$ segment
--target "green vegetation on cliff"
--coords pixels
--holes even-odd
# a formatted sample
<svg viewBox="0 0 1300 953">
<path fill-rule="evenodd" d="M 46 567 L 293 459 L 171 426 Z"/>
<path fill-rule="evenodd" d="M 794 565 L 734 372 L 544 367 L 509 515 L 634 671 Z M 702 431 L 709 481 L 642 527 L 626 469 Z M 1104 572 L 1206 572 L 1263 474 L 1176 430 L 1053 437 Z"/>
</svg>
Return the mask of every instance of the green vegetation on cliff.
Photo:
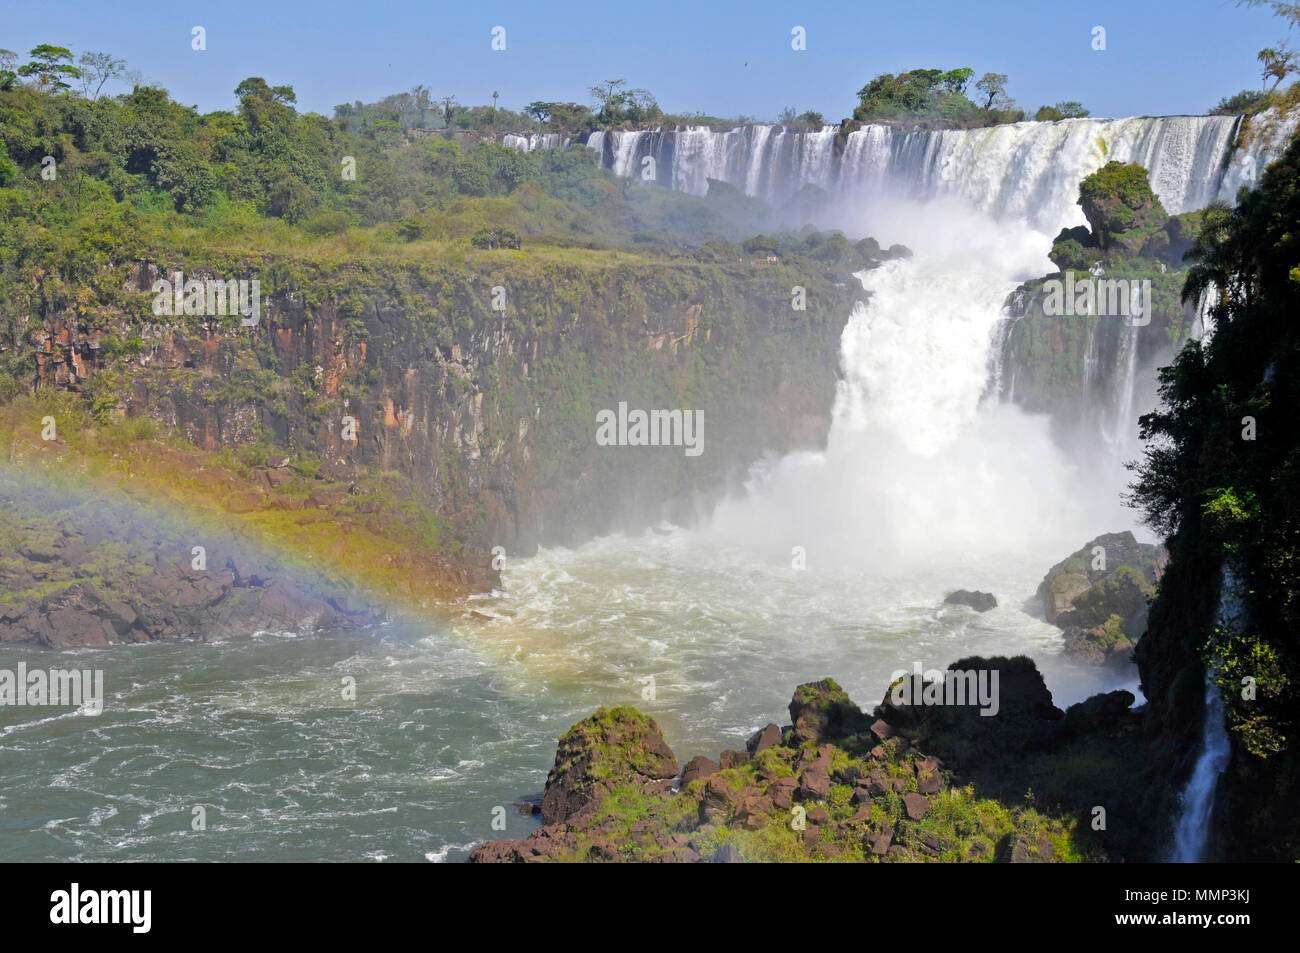
<svg viewBox="0 0 1300 953">
<path fill-rule="evenodd" d="M 1209 343 L 1190 341 L 1160 376 L 1162 407 L 1142 419 L 1143 436 L 1152 441 L 1133 487 L 1133 497 L 1152 525 L 1169 534 L 1170 566 L 1151 611 L 1150 630 L 1138 648 L 1145 692 L 1166 725 L 1195 723 L 1199 714 L 1203 670 L 1217 671 L 1235 749 L 1228 794 L 1244 806 L 1232 813 L 1231 848 L 1237 856 L 1300 856 L 1300 829 L 1293 808 L 1300 777 L 1295 748 L 1300 711 L 1300 501 L 1300 294 L 1300 139 L 1294 139 L 1283 157 L 1265 171 L 1257 188 L 1241 195 L 1237 208 L 1207 208 L 1183 295 L 1194 302 L 1212 285 L 1219 291 Z M 1220 595 L 1240 601 L 1246 612 L 1237 626 L 1215 624 Z"/>
</svg>

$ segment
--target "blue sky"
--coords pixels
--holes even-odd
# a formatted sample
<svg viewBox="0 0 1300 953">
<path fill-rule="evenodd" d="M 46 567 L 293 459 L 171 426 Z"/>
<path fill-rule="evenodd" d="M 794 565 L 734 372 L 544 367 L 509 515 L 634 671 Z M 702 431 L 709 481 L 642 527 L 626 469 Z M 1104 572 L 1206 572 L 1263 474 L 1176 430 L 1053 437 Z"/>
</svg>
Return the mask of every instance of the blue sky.
<svg viewBox="0 0 1300 953">
<path fill-rule="evenodd" d="M 545 0 L 520 3 L 342 2 L 295 0 L 192 2 L 0 0 L 0 47 L 22 52 L 41 42 L 114 53 L 177 99 L 205 111 L 234 107 L 233 87 L 250 74 L 295 87 L 300 109 L 331 113 L 335 103 L 369 100 L 423 83 L 436 95 L 453 94 L 463 103 L 487 103 L 497 89 L 501 105 L 516 108 L 536 99 L 587 101 L 586 88 L 603 79 L 623 78 L 654 93 L 666 111 L 773 119 L 784 106 L 817 110 L 833 121 L 851 113 L 858 91 L 873 75 L 916 67 L 958 67 L 1009 74 L 1011 95 L 1026 109 L 1067 99 L 1081 100 L 1096 116 L 1201 113 L 1227 94 L 1260 86 L 1255 53 L 1287 36 L 1285 24 L 1265 9 L 1240 8 L 1233 0 L 951 0 L 805 3 Z M 1106 51 L 1093 51 L 1090 32 L 1098 24 L 1106 29 Z M 206 29 L 207 50 L 191 50 L 191 27 Z M 807 50 L 791 50 L 791 28 L 805 27 Z M 505 26 L 506 51 L 491 50 L 492 27 Z"/>
</svg>

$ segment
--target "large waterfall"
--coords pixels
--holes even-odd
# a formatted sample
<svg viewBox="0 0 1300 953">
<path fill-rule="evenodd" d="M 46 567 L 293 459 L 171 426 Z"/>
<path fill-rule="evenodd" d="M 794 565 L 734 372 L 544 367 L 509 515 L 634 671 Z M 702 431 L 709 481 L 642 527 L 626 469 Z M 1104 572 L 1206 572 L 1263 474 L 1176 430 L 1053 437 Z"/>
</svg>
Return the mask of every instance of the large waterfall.
<svg viewBox="0 0 1300 953">
<path fill-rule="evenodd" d="M 1167 213 L 1179 214 L 1219 200 L 1231 202 L 1242 185 L 1250 183 L 1295 125 L 1294 117 L 1266 135 L 1249 136 L 1247 147 L 1239 147 L 1243 121 L 1239 116 L 1177 116 L 1025 122 L 970 130 L 899 130 L 885 125 L 865 125 L 847 132 L 830 125 L 812 131 L 772 125 L 750 125 L 719 132 L 704 127 L 596 132 L 587 143 L 616 175 L 631 176 L 688 193 L 705 194 L 714 179 L 766 200 L 785 222 L 841 228 L 852 238 L 870 234 L 886 245 L 904 239 L 894 226 L 913 217 L 899 208 L 955 208 L 974 231 L 999 230 L 1025 253 L 1009 268 L 1006 254 L 993 259 L 957 254 L 949 262 L 966 277 L 959 283 L 967 291 L 995 276 L 1009 289 L 1022 280 L 1056 271 L 1046 255 L 1058 230 L 1086 222 L 1077 201 L 1080 181 L 1110 160 L 1142 164 Z M 1079 356 L 1083 388 L 1062 427 L 1077 428 L 1068 440 L 1093 468 L 1104 470 L 1123 487 L 1123 462 L 1139 454 L 1137 419 L 1155 400 L 1154 366 L 1139 364 L 1139 344 L 1148 361 L 1154 349 L 1166 360 L 1169 343 L 1159 328 L 1141 329 L 1113 316 L 1088 331 L 1087 353 Z M 998 385 L 1009 321 L 998 339 L 973 347 Z M 941 214 L 923 216 L 937 232 L 953 228 Z M 911 246 L 931 244 L 932 234 L 921 234 Z M 1006 378 L 1008 394 L 1014 386 L 1015 366 Z"/>
<path fill-rule="evenodd" d="M 550 549 L 509 563 L 501 602 L 512 615 L 494 644 L 476 629 L 474 644 L 504 660 L 512 687 L 527 697 L 579 696 L 589 705 L 627 701 L 650 713 L 685 750 L 713 750 L 722 738 L 740 738 L 774 718 L 791 685 L 832 674 L 852 696 L 874 704 L 897 669 L 941 668 L 967 655 L 1030 655 L 1062 707 L 1116 685 L 1114 677 L 1066 659 L 1060 630 L 1043 621 L 1032 599 L 1046 568 L 1102 532 L 1134 528 L 1135 514 L 1121 505 L 1124 472 L 1100 480 L 1077 452 L 1054 441 L 1047 418 L 990 396 L 1005 300 L 1024 279 L 1054 270 L 1046 254 L 1057 229 L 1082 220 L 1075 201 L 1079 179 L 1111 158 L 1140 158 L 1153 170 L 1154 184 L 1172 212 L 1233 192 L 1246 166 L 1230 149 L 1237 119 L 1174 118 L 1029 124 L 957 133 L 898 133 L 880 126 L 860 129 L 838 144 L 834 127 L 806 134 L 760 125 L 721 133 L 702 130 L 607 133 L 591 143 L 618 174 L 635 175 L 650 167 L 660 184 L 699 193 L 716 177 L 781 205 L 810 184 L 829 196 L 844 231 L 907 245 L 916 254 L 859 274 L 865 291 L 847 319 L 841 339 L 838 392 L 824 447 L 755 462 L 743 487 L 694 525 L 595 540 L 574 549 Z M 956 587 L 994 592 L 1000 605 L 982 614 L 942 601 Z M 1115 409 L 1107 426 L 1119 436 L 1133 414 Z M 1092 454 L 1112 454 L 1099 433 Z"/>
</svg>

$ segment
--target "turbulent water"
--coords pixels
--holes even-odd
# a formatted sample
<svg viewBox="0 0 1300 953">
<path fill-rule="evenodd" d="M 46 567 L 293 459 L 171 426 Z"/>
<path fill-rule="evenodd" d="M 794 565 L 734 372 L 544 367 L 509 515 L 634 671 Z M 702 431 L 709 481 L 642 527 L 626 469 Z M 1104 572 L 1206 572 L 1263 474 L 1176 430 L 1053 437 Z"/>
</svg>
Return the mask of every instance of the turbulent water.
<svg viewBox="0 0 1300 953">
<path fill-rule="evenodd" d="M 1046 421 L 988 397 L 1003 301 L 1021 280 L 1051 270 L 1045 254 L 1057 229 L 1081 220 L 1074 201 L 1078 180 L 1110 157 L 1143 161 L 1170 212 L 1196 206 L 1234 189 L 1249 164 L 1228 152 L 1237 120 L 1176 118 L 1027 124 L 968 132 L 899 134 L 877 126 L 855 131 L 837 154 L 833 128 L 798 135 L 770 126 L 733 132 L 615 133 L 591 143 L 624 175 L 651 154 L 673 187 L 701 193 L 712 176 L 778 202 L 810 184 L 838 194 L 834 224 L 917 252 L 861 276 L 867 295 L 848 317 L 841 345 L 841 381 L 825 450 L 756 462 L 747 487 L 696 526 L 608 538 L 507 563 L 504 591 L 478 601 L 499 620 L 293 639 L 266 634 L 234 645 L 148 645 L 60 654 L 0 649 L 0 669 L 17 665 L 104 668 L 108 698 L 102 715 L 59 709 L 0 709 L 1 859 L 460 860 L 477 841 L 526 833 L 536 822 L 510 811 L 511 802 L 540 792 L 559 733 L 600 705 L 633 703 L 658 719 L 678 755 L 715 754 L 769 721 L 785 721 L 784 707 L 797 683 L 831 674 L 866 708 L 877 702 L 897 669 L 942 668 L 965 655 L 1028 654 L 1035 658 L 1062 706 L 1102 688 L 1097 672 L 1079 670 L 1062 657 L 1060 631 L 1039 619 L 1032 593 L 1047 567 L 1101 532 L 1133 527 L 1133 515 L 1118 506 L 1121 479 L 1103 479 L 1052 444 Z M 941 602 L 956 587 L 992 591 L 1000 606 L 983 614 Z M 206 808 L 206 831 L 193 831 L 194 807 Z M 496 807 L 506 807 L 506 831 L 491 826 Z M 342 698 L 343 679 L 356 679 L 356 700 Z M 525 139 L 509 145 L 529 150 L 549 144 Z M 1094 453 L 1114 458 L 1123 439 Z"/>
</svg>

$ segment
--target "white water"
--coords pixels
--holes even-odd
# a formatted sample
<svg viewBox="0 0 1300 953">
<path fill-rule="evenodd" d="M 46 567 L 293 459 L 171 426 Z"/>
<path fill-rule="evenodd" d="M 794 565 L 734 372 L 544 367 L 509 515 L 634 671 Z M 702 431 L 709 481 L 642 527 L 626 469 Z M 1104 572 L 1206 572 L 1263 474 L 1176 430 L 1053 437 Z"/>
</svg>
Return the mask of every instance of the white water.
<svg viewBox="0 0 1300 953">
<path fill-rule="evenodd" d="M 1230 759 L 1231 749 L 1229 737 L 1226 730 L 1223 700 L 1214 679 L 1214 673 L 1210 670 L 1206 675 L 1204 718 L 1201 745 L 1193 772 L 1181 797 L 1182 813 L 1175 828 L 1172 860 L 1183 864 L 1204 861 L 1210 832 L 1210 819 L 1217 784 Z M 1236 579 L 1231 570 L 1225 566 L 1217 621 L 1219 625 L 1231 627 L 1239 624 L 1242 608 L 1235 593 Z"/>
<path fill-rule="evenodd" d="M 1076 203 L 1079 181 L 1108 161 L 1136 162 L 1148 169 L 1153 187 L 1171 215 L 1198 208 L 1216 199 L 1232 202 L 1240 185 L 1251 183 L 1300 119 L 1294 115 L 1268 136 L 1256 137 L 1248 149 L 1233 151 L 1240 117 L 1173 116 L 1026 122 L 971 130 L 903 131 L 880 125 L 866 125 L 847 135 L 841 156 L 834 153 L 835 125 L 808 132 L 767 125 L 752 125 L 716 132 L 704 127 L 600 132 L 591 136 L 587 144 L 604 156 L 608 138 L 611 170 L 621 176 L 640 175 L 644 156 L 655 157 L 659 183 L 694 194 L 705 194 L 709 177 L 725 181 L 780 207 L 806 186 L 815 186 L 856 207 L 857 203 L 885 192 L 924 201 L 945 197 L 955 197 L 1000 219 L 1022 218 L 1041 230 L 1054 231 L 1084 222 Z M 840 226 L 858 230 L 850 214 Z"/>
<path fill-rule="evenodd" d="M 1098 480 L 1096 462 L 1072 459 L 1052 442 L 1047 421 L 986 397 L 1003 300 L 1023 279 L 1053 270 L 1045 254 L 1057 229 L 1083 221 L 1076 203 L 1078 181 L 1109 158 L 1144 160 L 1169 212 L 1208 201 L 1230 185 L 1223 163 L 1236 119 L 1175 118 L 1164 120 L 1081 120 L 954 133 L 902 133 L 871 126 L 851 134 L 841 157 L 833 154 L 834 128 L 799 134 L 774 127 L 607 134 L 592 139 L 620 175 L 640 174 L 644 156 L 655 157 L 659 182 L 701 193 L 712 176 L 762 196 L 779 198 L 810 184 L 836 193 L 835 223 L 851 235 L 907 244 L 916 255 L 861 275 L 872 296 L 850 314 L 841 342 L 839 390 L 824 448 L 757 462 L 746 486 L 692 528 L 599 539 L 573 550 L 552 549 L 506 565 L 506 592 L 483 602 L 514 614 L 473 630 L 474 643 L 503 666 L 513 692 L 577 705 L 633 703 L 659 720 L 676 752 L 713 754 L 769 720 L 784 721 L 784 706 L 797 683 L 831 674 L 866 708 L 878 702 L 894 670 L 943 666 L 969 654 L 1029 654 L 1039 664 L 1059 706 L 1112 686 L 1095 670 L 1080 670 L 1062 656 L 1060 631 L 1042 621 L 1032 594 L 1048 567 L 1101 532 L 1134 529 L 1134 514 L 1120 506 L 1123 472 Z M 1127 347 L 1110 432 L 1090 453 L 1110 460 L 1135 428 L 1134 393 L 1145 390 Z M 1000 605 L 985 615 L 941 602 L 956 587 L 992 591 Z"/>
<path fill-rule="evenodd" d="M 1062 706 L 1109 686 L 1098 672 L 1078 670 L 1061 655 L 1061 632 L 1040 619 L 1033 594 L 1047 567 L 1101 532 L 1135 527 L 1114 486 L 1099 484 L 1052 442 L 1047 419 L 983 397 L 987 389 L 991 352 L 1006 296 L 1027 276 L 1047 271 L 1049 237 L 1020 220 L 1000 221 L 951 199 L 862 207 L 867 230 L 915 249 L 914 259 L 894 261 L 860 276 L 873 295 L 850 315 L 841 340 L 841 380 L 824 451 L 796 453 L 756 465 L 748 485 L 693 529 L 596 540 L 575 550 L 553 549 L 506 566 L 506 593 L 496 603 L 515 615 L 476 631 L 474 639 L 508 666 L 522 692 L 589 696 L 594 704 L 633 703 L 660 719 L 676 751 L 713 753 L 769 720 L 779 720 L 796 684 L 832 674 L 868 709 L 880 700 L 894 670 L 942 667 L 968 654 L 1032 655 Z M 995 592 L 1001 605 L 985 615 L 941 602 L 956 587 Z M 655 698 L 641 696 L 649 677 L 655 678 Z"/>
</svg>

